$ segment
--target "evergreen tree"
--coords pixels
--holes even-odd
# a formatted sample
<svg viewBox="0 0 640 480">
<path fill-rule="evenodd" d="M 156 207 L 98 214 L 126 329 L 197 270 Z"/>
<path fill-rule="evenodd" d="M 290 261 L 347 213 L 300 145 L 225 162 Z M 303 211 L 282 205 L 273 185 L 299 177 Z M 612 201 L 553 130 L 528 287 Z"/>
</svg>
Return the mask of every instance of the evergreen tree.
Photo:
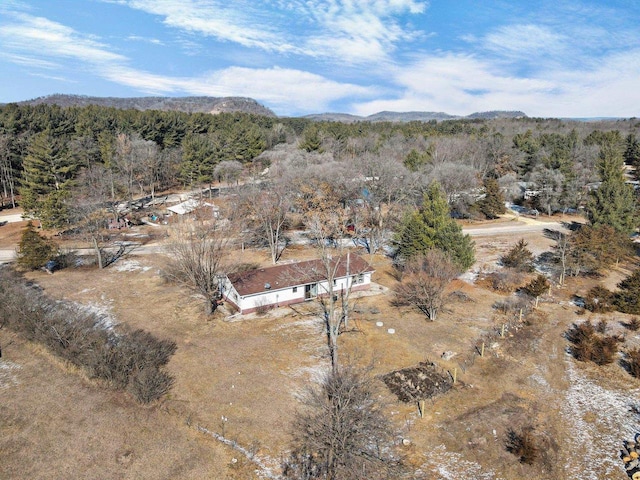
<svg viewBox="0 0 640 480">
<path fill-rule="evenodd" d="M 534 272 L 534 267 L 533 263 L 534 259 L 533 253 L 527 248 L 528 244 L 524 239 L 520 239 L 516 245 L 505 255 L 500 258 L 501 262 L 505 267 L 512 268 L 522 272 Z"/>
<path fill-rule="evenodd" d="M 49 240 L 39 235 L 32 223 L 33 222 L 29 222 L 22 234 L 18 249 L 17 260 L 18 265 L 27 269 L 34 270 L 42 267 L 56 255 L 56 248 Z"/>
<path fill-rule="evenodd" d="M 626 164 L 635 166 L 637 169 L 640 164 L 640 143 L 637 139 L 635 135 L 629 134 L 626 138 L 626 146 L 624 154 L 624 160 Z M 637 177 L 639 172 L 636 169 L 636 175 Z"/>
<path fill-rule="evenodd" d="M 637 204 L 632 186 L 625 183 L 622 156 L 617 148 L 610 144 L 604 144 L 601 149 L 598 167 L 602 182 L 598 188 L 591 193 L 587 206 L 587 212 L 590 223 L 594 226 L 608 225 L 622 233 L 629 234 L 634 231 L 638 223 Z"/>
<path fill-rule="evenodd" d="M 63 147 L 61 139 L 54 137 L 48 130 L 34 136 L 23 163 L 24 174 L 23 181 L 20 191 L 22 196 L 22 203 L 26 212 L 41 218 L 47 226 L 56 226 L 60 224 L 60 217 L 54 221 L 47 217 L 48 212 L 44 207 L 49 195 L 54 194 L 60 199 L 63 192 L 67 192 L 71 186 L 72 181 L 79 166 Z"/>
<path fill-rule="evenodd" d="M 437 182 L 433 182 L 429 187 L 423 198 L 423 204 L 418 210 L 407 215 L 401 224 L 395 238 L 397 246 L 397 254 L 400 258 L 408 259 L 434 248 L 438 248 L 450 255 L 452 259 L 461 269 L 466 270 L 475 262 L 474 253 L 474 245 L 469 235 L 464 235 L 460 226 L 451 218 L 448 204 L 444 194 Z"/>
<path fill-rule="evenodd" d="M 615 302 L 617 309 L 621 312 L 631 314 L 640 314 L 640 270 L 636 270 L 628 277 L 618 284 L 619 291 L 615 295 Z"/>
<path fill-rule="evenodd" d="M 480 211 L 486 218 L 491 219 L 498 218 L 499 215 L 506 212 L 504 196 L 496 179 L 494 178 L 486 178 L 484 182 L 485 197 L 478 202 Z"/>
</svg>

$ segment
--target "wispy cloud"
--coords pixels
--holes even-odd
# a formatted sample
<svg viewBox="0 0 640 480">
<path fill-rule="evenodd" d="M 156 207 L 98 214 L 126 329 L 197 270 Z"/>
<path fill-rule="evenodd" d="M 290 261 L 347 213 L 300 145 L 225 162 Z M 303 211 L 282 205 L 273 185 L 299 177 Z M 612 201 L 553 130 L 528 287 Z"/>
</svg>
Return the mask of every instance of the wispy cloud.
<svg viewBox="0 0 640 480">
<path fill-rule="evenodd" d="M 133 41 L 137 41 L 145 43 L 147 43 L 160 46 L 164 44 L 162 41 L 156 38 L 142 37 L 143 36 L 133 35 L 129 35 L 126 40 Z"/>
<path fill-rule="evenodd" d="M 61 67 L 53 61 L 71 59 L 85 66 L 86 70 L 109 81 L 151 94 L 183 94 L 221 96 L 250 96 L 279 108 L 285 113 L 297 113 L 301 111 L 323 111 L 334 101 L 347 97 L 360 98 L 369 97 L 376 92 L 371 89 L 353 84 L 334 81 L 318 75 L 296 69 L 274 68 L 265 69 L 230 67 L 191 77 L 167 76 L 141 70 L 131 66 L 128 57 L 107 51 L 108 46 L 91 37 L 82 35 L 70 28 L 47 19 L 21 14 L 18 22 L 1 30 L 0 41 L 12 53 L 6 52 L 1 55 L 11 62 L 33 67 L 48 68 Z M 35 55 L 43 51 L 47 52 L 49 60 L 38 59 Z"/>
<path fill-rule="evenodd" d="M 107 50 L 106 45 L 99 42 L 90 36 L 80 35 L 72 29 L 59 23 L 51 21 L 45 18 L 22 14 L 16 14 L 14 23 L 5 23 L 0 30 L 0 40 L 7 51 L 22 52 L 28 52 L 32 55 L 39 57 L 43 55 L 54 57 L 74 58 L 96 63 L 125 61 L 125 57 Z"/>
<path fill-rule="evenodd" d="M 379 61 L 387 58 L 399 41 L 407 41 L 418 34 L 400 23 L 396 17 L 405 14 L 414 15 L 424 13 L 428 6 L 427 2 L 415 0 L 378 0 L 363 2 L 355 2 L 351 0 L 333 0 L 329 2 L 317 0 L 301 0 L 256 2 L 240 0 L 232 2 L 217 0 L 200 1 L 196 0 L 120 0 L 116 3 L 162 17 L 165 25 L 187 32 L 214 37 L 220 41 L 231 42 L 244 47 L 261 49 L 265 51 L 333 59 L 343 63 L 361 63 Z"/>
<path fill-rule="evenodd" d="M 504 26 L 488 34 L 484 40 L 484 46 L 489 50 L 508 57 L 516 57 L 522 59 L 529 57 L 537 57 L 541 55 L 562 55 L 566 52 L 567 37 L 554 31 L 550 28 L 545 26 L 530 24 L 514 25 Z"/>
<path fill-rule="evenodd" d="M 500 110 L 521 110 L 532 116 L 557 116 L 558 111 L 566 112 L 564 116 L 588 117 L 593 116 L 637 116 L 640 103 L 640 91 L 637 87 L 640 76 L 640 49 L 620 54 L 615 54 L 605 57 L 596 65 L 587 65 L 580 69 L 562 69 L 546 70 L 544 74 L 519 77 L 510 75 L 492 61 L 467 55 L 450 54 L 426 57 L 405 68 L 392 79 L 401 93 L 385 99 L 359 103 L 353 106 L 356 114 L 367 115 L 383 110 L 402 111 L 441 111 L 461 115 L 469 114 L 475 111 Z"/>
</svg>

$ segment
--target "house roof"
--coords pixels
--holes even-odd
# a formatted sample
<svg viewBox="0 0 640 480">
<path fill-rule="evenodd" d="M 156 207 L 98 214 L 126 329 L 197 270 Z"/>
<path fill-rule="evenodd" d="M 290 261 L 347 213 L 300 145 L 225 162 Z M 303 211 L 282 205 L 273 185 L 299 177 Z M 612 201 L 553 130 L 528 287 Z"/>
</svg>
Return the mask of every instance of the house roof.
<svg viewBox="0 0 640 480">
<path fill-rule="evenodd" d="M 290 264 L 279 265 L 231 274 L 227 276 L 240 296 L 244 296 L 256 294 L 269 290 L 278 290 L 322 281 L 327 279 L 327 268 L 319 258 Z M 350 254 L 331 260 L 331 270 L 334 278 L 341 278 L 347 276 L 347 264 L 350 276 L 352 275 L 375 271 L 366 261 L 356 254 Z M 264 288 L 268 284 L 271 288 Z"/>
<path fill-rule="evenodd" d="M 190 199 L 174 206 L 167 207 L 167 210 L 177 214 L 182 215 L 189 213 L 196 209 L 199 205 L 199 201 L 194 199 Z"/>
</svg>

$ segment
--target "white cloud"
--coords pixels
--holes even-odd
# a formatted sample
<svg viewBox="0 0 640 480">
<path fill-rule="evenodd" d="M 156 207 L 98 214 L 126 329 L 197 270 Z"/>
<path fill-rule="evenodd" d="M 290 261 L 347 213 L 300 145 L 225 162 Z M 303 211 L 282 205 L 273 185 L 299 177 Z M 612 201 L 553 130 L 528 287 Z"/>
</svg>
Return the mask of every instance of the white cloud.
<svg viewBox="0 0 640 480">
<path fill-rule="evenodd" d="M 640 90 L 637 85 L 640 74 L 640 49 L 621 54 L 612 55 L 601 59 L 596 68 L 588 66 L 580 70 L 568 69 L 547 70 L 541 75 L 523 78 L 506 75 L 493 61 L 462 55 L 450 54 L 426 57 L 397 73 L 393 79 L 398 91 L 396 97 L 354 104 L 354 114 L 367 115 L 383 110 L 400 111 L 443 111 L 450 114 L 465 115 L 478 111 L 501 110 L 523 110 L 527 115 L 548 117 L 559 116 L 589 117 L 598 116 L 637 116 L 640 103 Z"/>
<path fill-rule="evenodd" d="M 78 35 L 74 30 L 59 23 L 51 21 L 45 18 L 22 14 L 16 14 L 17 23 L 4 24 L 0 30 L 0 39 L 5 49 L 23 52 L 29 52 L 33 55 L 41 55 L 45 54 L 49 56 L 81 59 L 90 62 L 109 62 L 124 61 L 124 57 L 107 50 L 105 45 L 98 42 L 90 37 Z"/>
<path fill-rule="evenodd" d="M 85 65 L 86 70 L 109 81 L 151 94 L 181 94 L 223 96 L 249 96 L 267 103 L 285 113 L 308 111 L 323 111 L 332 102 L 348 97 L 356 98 L 370 96 L 374 93 L 371 89 L 353 84 L 334 81 L 322 76 L 299 70 L 274 67 L 266 69 L 231 67 L 192 77 L 175 77 L 156 74 L 131 67 L 129 59 L 121 55 L 112 53 L 94 38 L 81 35 L 68 27 L 42 18 L 20 15 L 20 22 L 3 29 L 0 39 L 8 49 L 27 54 L 5 52 L 2 56 L 11 62 L 51 68 L 59 66 L 49 60 L 32 59 L 37 52 L 46 51 L 51 58 L 67 59 L 71 58 Z"/>
<path fill-rule="evenodd" d="M 278 68 L 258 69 L 232 67 L 212 72 L 199 77 L 167 77 L 137 70 L 122 66 L 112 66 L 100 73 L 106 78 L 117 83 L 130 86 L 150 94 L 159 94 L 184 93 L 192 95 L 219 96 L 247 96 L 266 103 L 277 110 L 279 114 L 291 114 L 312 111 L 320 112 L 326 110 L 331 102 L 348 97 L 362 97 L 375 95 L 375 91 L 369 88 L 332 81 L 321 76 L 298 70 Z"/>
<path fill-rule="evenodd" d="M 489 34 L 485 37 L 484 42 L 487 49 L 509 57 L 516 57 L 521 58 L 532 57 L 537 57 L 541 55 L 560 55 L 566 51 L 567 37 L 545 26 L 529 24 L 523 25 L 511 25 L 502 27 L 496 31 Z"/>
<path fill-rule="evenodd" d="M 304 0 L 253 2 L 242 0 L 231 2 L 219 0 L 121 0 L 117 3 L 161 17 L 166 25 L 187 32 L 214 37 L 220 41 L 231 42 L 250 48 L 257 48 L 269 52 L 328 58 L 341 63 L 359 63 L 374 62 L 387 59 L 398 43 L 415 38 L 417 34 L 399 23 L 394 17 L 404 14 L 421 14 L 428 8 L 428 2 L 413 0 L 384 0 L 364 1 L 342 0 Z M 297 25 L 298 31 L 293 30 L 292 23 Z"/>
</svg>

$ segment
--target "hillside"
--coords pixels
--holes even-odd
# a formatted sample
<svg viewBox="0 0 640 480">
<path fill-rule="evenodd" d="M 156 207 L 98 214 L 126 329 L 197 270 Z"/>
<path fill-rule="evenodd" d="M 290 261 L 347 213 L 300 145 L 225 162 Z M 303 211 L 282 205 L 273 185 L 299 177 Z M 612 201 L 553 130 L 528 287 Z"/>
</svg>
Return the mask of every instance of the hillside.
<svg viewBox="0 0 640 480">
<path fill-rule="evenodd" d="M 434 120 L 438 121 L 460 119 L 487 119 L 510 118 L 520 118 L 528 116 L 524 112 L 518 111 L 499 111 L 477 112 L 467 116 L 457 116 L 442 112 L 422 112 L 418 111 L 406 112 L 399 112 L 383 111 L 367 116 L 361 116 L 337 113 L 327 113 L 306 115 L 304 118 L 316 121 L 334 121 L 347 123 L 362 122 L 404 122 L 419 121 L 426 122 Z"/>
<path fill-rule="evenodd" d="M 135 97 L 128 98 L 116 97 L 97 97 L 76 95 L 54 94 L 16 103 L 27 105 L 54 104 L 64 107 L 93 105 L 123 109 L 171 111 L 179 111 L 189 113 L 225 113 L 240 112 L 273 117 L 277 116 L 272 111 L 251 98 L 237 97 Z"/>
</svg>

